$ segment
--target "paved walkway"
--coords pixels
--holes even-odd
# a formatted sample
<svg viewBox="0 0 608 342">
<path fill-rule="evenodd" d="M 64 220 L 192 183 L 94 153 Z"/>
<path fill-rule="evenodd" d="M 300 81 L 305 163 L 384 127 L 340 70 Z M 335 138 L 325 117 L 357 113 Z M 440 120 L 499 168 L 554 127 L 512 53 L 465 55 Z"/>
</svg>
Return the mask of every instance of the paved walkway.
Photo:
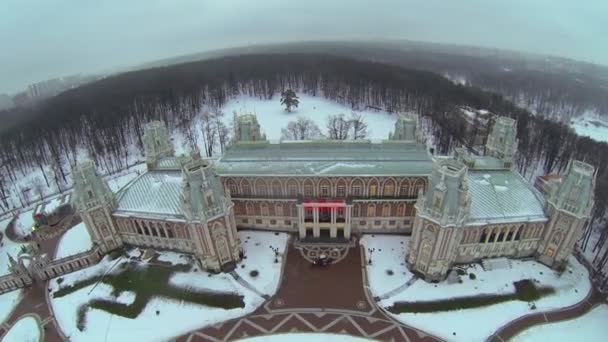
<svg viewBox="0 0 608 342">
<path fill-rule="evenodd" d="M 176 341 L 230 341 L 242 338 L 272 334 L 296 332 L 309 332 L 347 334 L 382 341 L 440 341 L 434 337 L 394 320 L 375 305 L 364 288 L 365 279 L 364 264 L 359 246 L 353 247 L 343 260 L 326 268 L 314 268 L 292 244 L 288 249 L 282 282 L 278 292 L 264 305 L 250 315 L 199 330 L 180 337 Z"/>
<path fill-rule="evenodd" d="M 45 296 L 46 287 L 45 284 L 35 283 L 28 288 L 23 289 L 24 292 L 21 300 L 10 316 L 0 327 L 0 340 L 21 317 L 27 314 L 34 314 L 40 317 L 42 327 L 44 331 L 44 341 L 53 342 L 60 342 L 64 340 L 61 332 L 57 330 L 54 318 L 46 301 Z"/>
<path fill-rule="evenodd" d="M 584 300 L 574 305 L 564 308 L 531 314 L 519 317 L 503 326 L 486 340 L 488 342 L 502 342 L 507 341 L 516 335 L 527 329 L 537 325 L 552 323 L 573 319 L 582 316 L 598 305 L 607 304 L 605 295 L 596 290 L 594 285 L 591 291 Z"/>
</svg>

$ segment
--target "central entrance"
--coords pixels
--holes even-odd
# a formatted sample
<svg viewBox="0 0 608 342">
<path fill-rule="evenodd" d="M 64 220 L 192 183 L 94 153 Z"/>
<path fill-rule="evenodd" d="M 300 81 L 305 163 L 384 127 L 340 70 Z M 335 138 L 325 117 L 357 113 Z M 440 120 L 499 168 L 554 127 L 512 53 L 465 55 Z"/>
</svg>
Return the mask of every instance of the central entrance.
<svg viewBox="0 0 608 342">
<path fill-rule="evenodd" d="M 301 239 L 314 240 L 346 240 L 350 239 L 350 220 L 352 204 L 348 203 L 343 200 L 333 200 L 323 198 L 319 199 L 310 199 L 302 200 L 297 204 L 298 210 L 298 214 L 299 234 Z"/>
</svg>

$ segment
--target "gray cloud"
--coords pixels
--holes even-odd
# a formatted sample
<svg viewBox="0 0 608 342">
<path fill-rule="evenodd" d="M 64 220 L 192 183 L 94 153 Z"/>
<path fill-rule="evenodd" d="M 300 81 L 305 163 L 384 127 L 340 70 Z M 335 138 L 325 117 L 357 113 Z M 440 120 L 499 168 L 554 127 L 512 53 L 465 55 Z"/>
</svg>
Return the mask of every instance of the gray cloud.
<svg viewBox="0 0 608 342">
<path fill-rule="evenodd" d="M 605 42 L 608 35 L 608 1 L 602 0 L 458 0 L 309 0 L 303 1 L 271 0 L 53 0 L 3 0 L 0 6 L 0 92 L 14 92 L 31 82 L 74 73 L 91 73 L 184 54 L 248 44 L 303 40 L 375 38 L 403 39 L 484 46 L 555 55 L 608 65 L 608 46 Z"/>
</svg>

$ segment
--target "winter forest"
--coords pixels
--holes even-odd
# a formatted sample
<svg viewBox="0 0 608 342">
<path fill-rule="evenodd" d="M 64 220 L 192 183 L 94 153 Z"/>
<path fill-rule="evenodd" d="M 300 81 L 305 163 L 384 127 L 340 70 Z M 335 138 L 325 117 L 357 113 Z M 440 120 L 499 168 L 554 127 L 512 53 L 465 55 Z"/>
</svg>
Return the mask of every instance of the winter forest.
<svg viewBox="0 0 608 342">
<path fill-rule="evenodd" d="M 32 107 L 14 109 L 9 115 L 30 118 L 26 122 L 0 132 L 0 213 L 7 213 L 28 205 L 38 198 L 23 198 L 21 189 L 14 189 L 13 185 L 33 171 L 41 171 L 45 178 L 29 185 L 34 193 L 49 194 L 43 189 L 52 188 L 60 192 L 69 191 L 71 166 L 84 156 L 92 157 L 100 169 L 107 173 L 116 173 L 141 160 L 143 127 L 148 121 L 159 119 L 166 122 L 170 130 L 181 132 L 191 147 L 204 145 L 203 155 L 212 156 L 220 154 L 229 142 L 231 129 L 222 119 L 234 113 L 222 113 L 222 106 L 232 98 L 243 95 L 264 99 L 275 98 L 288 88 L 298 93 L 326 98 L 354 109 L 372 108 L 391 112 L 412 111 L 418 113 L 431 139 L 435 153 L 448 154 L 456 147 L 470 144 L 463 118 L 454 115 L 454 107 L 463 105 L 488 110 L 496 114 L 512 117 L 518 121 L 518 143 L 517 169 L 529 179 L 542 174 L 561 172 L 573 157 L 593 164 L 599 170 L 596 182 L 595 206 L 589 226 L 580 244 L 582 248 L 594 252 L 596 265 L 600 271 L 608 262 L 608 227 L 605 219 L 608 202 L 608 144 L 578 136 L 564 124 L 530 112 L 499 95 L 466 85 L 458 85 L 438 74 L 383 64 L 315 54 L 270 54 L 228 57 L 132 72 L 110 77 L 66 92 Z M 333 139 L 364 138 L 364 121 L 371 118 L 333 116 L 321 133 L 314 128 L 305 129 L 308 135 L 299 135 L 305 122 L 294 122 L 292 127 L 285 127 L 283 134 L 286 139 L 306 139 L 324 136 Z M 18 193 L 20 204 L 8 203 L 12 193 Z M 601 234 L 597 240 L 591 238 L 592 226 Z M 353 130 L 352 123 L 360 127 Z"/>
</svg>

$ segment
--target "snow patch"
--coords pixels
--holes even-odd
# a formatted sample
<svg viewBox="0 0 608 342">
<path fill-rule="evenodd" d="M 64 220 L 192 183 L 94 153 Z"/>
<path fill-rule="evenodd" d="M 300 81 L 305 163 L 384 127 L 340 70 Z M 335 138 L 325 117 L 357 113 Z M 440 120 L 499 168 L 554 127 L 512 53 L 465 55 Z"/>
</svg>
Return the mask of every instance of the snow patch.
<svg viewBox="0 0 608 342">
<path fill-rule="evenodd" d="M 29 316 L 21 319 L 14 324 L 3 338 L 2 342 L 38 342 L 40 339 L 40 327 L 37 321 L 34 317 Z"/>
<path fill-rule="evenodd" d="M 55 256 L 55 260 L 71 256 L 88 251 L 93 247 L 92 241 L 84 222 L 81 222 L 64 233 L 59 242 Z"/>
</svg>

